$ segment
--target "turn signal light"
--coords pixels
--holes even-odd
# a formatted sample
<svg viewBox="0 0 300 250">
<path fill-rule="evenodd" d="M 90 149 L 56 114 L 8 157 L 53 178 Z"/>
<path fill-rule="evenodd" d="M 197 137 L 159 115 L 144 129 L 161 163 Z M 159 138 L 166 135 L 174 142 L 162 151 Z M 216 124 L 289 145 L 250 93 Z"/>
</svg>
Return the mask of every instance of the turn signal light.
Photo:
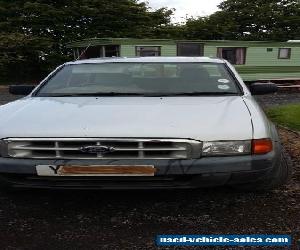
<svg viewBox="0 0 300 250">
<path fill-rule="evenodd" d="M 271 152 L 273 150 L 273 146 L 272 141 L 271 139 L 254 139 L 256 140 L 252 140 L 252 154 L 265 154 Z"/>
</svg>

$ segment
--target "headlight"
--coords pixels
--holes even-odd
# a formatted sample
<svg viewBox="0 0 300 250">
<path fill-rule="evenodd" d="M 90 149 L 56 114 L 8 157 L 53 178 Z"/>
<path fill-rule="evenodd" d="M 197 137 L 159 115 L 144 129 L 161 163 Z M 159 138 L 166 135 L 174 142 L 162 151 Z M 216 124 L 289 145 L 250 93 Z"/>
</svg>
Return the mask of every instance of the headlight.
<svg viewBox="0 0 300 250">
<path fill-rule="evenodd" d="M 248 141 L 224 141 L 208 142 L 204 142 L 203 144 L 202 155 L 205 156 L 216 156 L 237 155 L 242 155 L 251 154 L 251 144 L 252 144 L 251 140 L 246 140 Z"/>
</svg>

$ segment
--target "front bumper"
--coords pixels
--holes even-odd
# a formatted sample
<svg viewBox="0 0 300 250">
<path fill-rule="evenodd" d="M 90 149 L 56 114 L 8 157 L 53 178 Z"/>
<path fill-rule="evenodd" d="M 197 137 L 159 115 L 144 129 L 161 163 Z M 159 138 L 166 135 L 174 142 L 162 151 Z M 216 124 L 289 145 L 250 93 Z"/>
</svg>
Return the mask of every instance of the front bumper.
<svg viewBox="0 0 300 250">
<path fill-rule="evenodd" d="M 248 183 L 262 178 L 266 178 L 273 169 L 279 164 L 278 154 L 275 151 L 265 155 L 222 157 L 208 157 L 199 159 L 187 160 L 75 160 L 42 160 L 22 159 L 0 158 L 0 181 L 11 186 L 21 188 L 48 188 L 71 189 L 149 189 L 153 188 L 157 189 L 166 188 L 193 188 L 224 185 L 227 184 L 235 184 Z M 157 171 L 154 177 L 78 177 L 58 176 L 52 177 L 38 176 L 36 170 L 36 165 L 154 165 Z"/>
</svg>

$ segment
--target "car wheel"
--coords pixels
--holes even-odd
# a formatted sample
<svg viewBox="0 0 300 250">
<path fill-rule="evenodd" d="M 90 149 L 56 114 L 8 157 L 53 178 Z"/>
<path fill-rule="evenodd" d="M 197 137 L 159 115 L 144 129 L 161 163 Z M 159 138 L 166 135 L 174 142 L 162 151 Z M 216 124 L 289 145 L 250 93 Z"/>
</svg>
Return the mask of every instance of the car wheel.
<svg viewBox="0 0 300 250">
<path fill-rule="evenodd" d="M 264 191 L 271 190 L 286 184 L 290 181 L 292 174 L 292 164 L 291 160 L 289 156 L 283 147 L 282 147 L 280 159 L 280 163 L 276 165 L 278 166 L 277 167 L 273 169 L 269 176 L 263 179 L 253 182 L 234 186 L 236 189 L 244 191 Z"/>
</svg>

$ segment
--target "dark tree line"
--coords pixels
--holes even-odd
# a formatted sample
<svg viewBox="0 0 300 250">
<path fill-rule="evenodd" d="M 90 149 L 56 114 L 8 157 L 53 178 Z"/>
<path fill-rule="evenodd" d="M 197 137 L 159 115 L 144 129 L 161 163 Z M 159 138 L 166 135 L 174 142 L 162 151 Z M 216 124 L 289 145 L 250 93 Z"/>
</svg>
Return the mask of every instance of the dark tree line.
<svg viewBox="0 0 300 250">
<path fill-rule="evenodd" d="M 169 24 L 172 11 L 164 8 L 152 12 L 145 3 L 140 3 L 136 0 L 117 0 L 117 1 L 105 0 L 0 0 L 0 79 L 17 80 L 23 79 L 28 80 L 35 78 L 40 79 L 56 65 L 71 58 L 65 47 L 66 43 L 83 38 L 98 37 L 152 37 L 159 32 L 160 28 Z"/>
<path fill-rule="evenodd" d="M 189 19 L 186 24 L 185 31 L 186 38 L 219 39 L 258 40 L 264 40 L 285 41 L 291 39 L 300 39 L 300 5 L 298 0 L 225 0 L 219 6 L 220 10 L 210 16 L 194 19 Z"/>
<path fill-rule="evenodd" d="M 300 6 L 297 0 L 225 0 L 219 5 L 220 11 L 206 17 L 192 18 L 188 19 L 186 24 L 171 24 L 173 9 L 163 8 L 154 11 L 148 7 L 146 3 L 135 0 L 51 0 L 0 0 L 0 81 L 23 81 L 35 79 L 39 80 L 57 65 L 71 58 L 70 53 L 65 47 L 68 42 L 79 39 L 97 37 L 161 38 L 182 39 L 231 39 L 254 40 L 284 40 L 300 38 Z"/>
</svg>

